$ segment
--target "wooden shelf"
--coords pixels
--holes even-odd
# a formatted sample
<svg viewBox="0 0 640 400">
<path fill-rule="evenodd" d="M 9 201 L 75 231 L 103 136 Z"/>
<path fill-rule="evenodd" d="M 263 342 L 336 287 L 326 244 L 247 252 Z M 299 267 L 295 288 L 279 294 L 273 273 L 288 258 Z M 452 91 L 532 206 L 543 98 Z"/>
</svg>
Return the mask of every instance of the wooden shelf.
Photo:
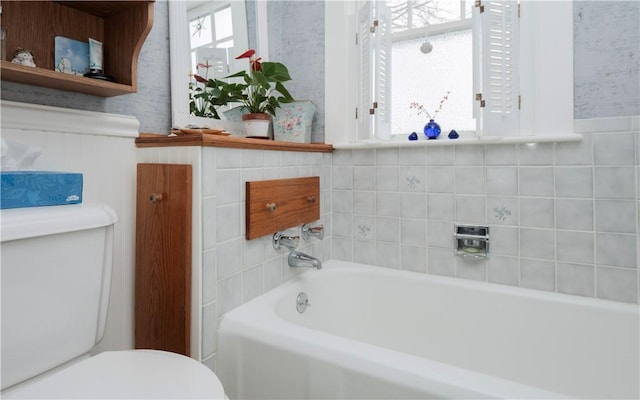
<svg viewBox="0 0 640 400">
<path fill-rule="evenodd" d="M 2 80 L 106 97 L 133 93 L 137 91 L 137 67 L 139 52 L 153 24 L 153 0 L 137 1 L 17 1 L 3 2 L 2 22 L 7 28 L 7 59 L 11 59 L 14 50 L 20 47 L 31 50 L 37 67 L 28 67 L 4 61 L 0 63 L 0 76 Z M 86 42 L 89 37 L 103 42 L 104 58 L 104 73 L 114 77 L 114 82 L 103 81 L 54 71 L 55 41 L 56 35 Z"/>
<path fill-rule="evenodd" d="M 332 152 L 334 147 L 330 144 L 316 143 L 299 143 L 257 139 L 252 139 L 230 136 L 225 136 L 210 134 L 196 134 L 172 136 L 163 135 L 148 133 L 142 133 L 135 141 L 137 147 L 162 147 L 185 146 L 197 146 L 264 150 L 292 151 L 305 152 Z"/>
</svg>

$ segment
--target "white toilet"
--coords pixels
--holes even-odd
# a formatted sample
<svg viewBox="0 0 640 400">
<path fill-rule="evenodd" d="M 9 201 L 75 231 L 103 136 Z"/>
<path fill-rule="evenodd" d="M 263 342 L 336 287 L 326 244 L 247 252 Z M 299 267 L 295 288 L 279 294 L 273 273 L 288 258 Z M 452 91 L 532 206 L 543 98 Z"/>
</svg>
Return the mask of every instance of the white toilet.
<svg viewBox="0 0 640 400">
<path fill-rule="evenodd" d="M 2 210 L 0 215 L 1 233 L 1 366 L 2 398 L 83 398 L 146 398 L 151 399 L 172 398 L 176 399 L 195 398 L 225 399 L 224 391 L 216 375 L 199 362 L 185 356 L 162 351 L 148 350 L 113 351 L 90 357 L 88 353 L 102 338 L 106 321 L 112 267 L 113 225 L 117 220 L 115 212 L 107 206 L 98 204 L 70 205 Z"/>
</svg>

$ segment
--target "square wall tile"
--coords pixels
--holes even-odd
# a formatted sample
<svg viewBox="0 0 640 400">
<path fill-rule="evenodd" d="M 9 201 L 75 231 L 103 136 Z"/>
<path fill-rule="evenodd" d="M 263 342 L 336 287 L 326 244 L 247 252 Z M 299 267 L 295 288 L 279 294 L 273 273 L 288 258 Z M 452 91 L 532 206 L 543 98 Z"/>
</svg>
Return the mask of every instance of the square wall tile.
<svg viewBox="0 0 640 400">
<path fill-rule="evenodd" d="M 428 193 L 453 193 L 454 189 L 454 168 L 446 166 L 430 166 L 427 170 L 428 175 L 427 190 Z"/>
<path fill-rule="evenodd" d="M 591 167 L 557 167 L 555 171 L 555 195 L 558 197 L 581 198 L 591 198 L 593 195 L 593 176 Z"/>
<path fill-rule="evenodd" d="M 583 134 L 582 140 L 575 142 L 560 142 L 556 143 L 556 165 L 591 165 L 593 159 L 592 134 Z"/>
<path fill-rule="evenodd" d="M 462 195 L 458 195 L 456 198 L 456 221 L 463 224 L 486 224 L 486 200 L 484 196 Z"/>
<path fill-rule="evenodd" d="M 398 243 L 400 240 L 400 222 L 399 218 L 378 217 L 376 220 L 376 230 L 375 234 L 376 240 L 380 241 L 389 242 L 393 242 Z"/>
<path fill-rule="evenodd" d="M 492 195 L 517 195 L 518 191 L 517 172 L 517 167 L 486 167 L 486 186 L 487 194 Z"/>
<path fill-rule="evenodd" d="M 379 166 L 375 168 L 376 178 L 375 177 L 376 190 L 381 191 L 399 191 L 399 167 L 385 166 Z"/>
<path fill-rule="evenodd" d="M 453 165 L 454 155 L 454 148 L 457 146 L 438 146 L 434 147 L 427 147 L 426 154 L 426 165 L 432 165 L 449 166 Z"/>
<path fill-rule="evenodd" d="M 400 205 L 401 205 L 400 201 L 401 197 L 399 192 L 377 192 L 376 197 L 376 216 L 393 217 L 400 217 Z"/>
<path fill-rule="evenodd" d="M 516 165 L 517 159 L 516 145 L 504 144 L 499 144 L 497 145 L 489 145 L 485 146 L 485 159 L 486 165 Z"/>
<path fill-rule="evenodd" d="M 594 193 L 596 198 L 625 199 L 635 199 L 636 194 L 636 190 L 634 186 L 635 180 L 635 167 L 630 166 L 626 167 L 595 167 L 594 178 L 595 188 Z"/>
<path fill-rule="evenodd" d="M 337 213 L 353 213 L 353 191 L 336 190 L 332 190 L 332 202 L 331 200 L 332 207 L 332 212 Z"/>
<path fill-rule="evenodd" d="M 474 167 L 455 167 L 455 194 L 484 194 L 486 190 L 484 168 Z"/>
<path fill-rule="evenodd" d="M 411 271 L 417 272 L 426 273 L 427 267 L 427 259 L 426 248 L 417 246 L 401 245 L 401 269 Z"/>
<path fill-rule="evenodd" d="M 224 188 L 224 190 L 217 190 L 217 205 L 228 205 L 237 203 L 241 201 L 240 174 L 239 170 L 216 170 L 216 184 L 217 188 Z"/>
<path fill-rule="evenodd" d="M 240 237 L 241 233 L 241 222 L 240 224 L 241 216 L 240 211 L 241 209 L 240 204 L 236 203 L 237 204 L 226 206 L 220 206 L 216 208 L 216 239 L 218 243 Z"/>
<path fill-rule="evenodd" d="M 375 217 L 371 216 L 361 216 L 357 215 L 353 217 L 352 231 L 353 229 L 352 235 L 355 239 L 362 240 L 375 240 L 376 234 L 376 221 Z"/>
<path fill-rule="evenodd" d="M 400 213 L 401 217 L 406 218 L 411 218 L 426 219 L 427 215 L 427 198 L 426 194 L 422 193 L 401 193 L 401 209 Z"/>
<path fill-rule="evenodd" d="M 339 237 L 348 237 L 352 236 L 353 222 L 353 218 L 352 214 L 336 213 L 331 213 L 332 221 L 332 235 Z"/>
<path fill-rule="evenodd" d="M 553 165 L 554 157 L 554 143 L 528 143 L 526 144 L 521 144 L 517 145 L 519 165 Z"/>
<path fill-rule="evenodd" d="M 375 215 L 376 209 L 376 192 L 372 191 L 353 191 L 353 210 L 355 214 L 366 215 Z"/>
<path fill-rule="evenodd" d="M 555 258 L 555 235 L 553 230 L 533 229 L 528 229 L 520 228 L 520 256 L 522 257 L 552 260 Z"/>
<path fill-rule="evenodd" d="M 593 231 L 594 227 L 593 218 L 593 200 L 573 199 L 556 199 L 556 227 L 559 229 L 582 230 L 587 231 Z"/>
<path fill-rule="evenodd" d="M 427 239 L 427 222 L 423 219 L 401 219 L 400 224 L 401 243 L 404 245 L 408 245 L 426 247 Z"/>
<path fill-rule="evenodd" d="M 454 252 L 449 249 L 442 249 L 429 247 L 427 256 L 428 262 L 428 268 L 427 272 L 434 275 L 451 276 L 455 276 L 455 268 L 456 262 Z"/>
<path fill-rule="evenodd" d="M 216 300 L 217 294 L 217 279 L 216 256 L 216 251 L 213 250 L 203 252 L 202 259 L 202 274 L 201 278 L 202 292 L 202 305 L 210 303 Z"/>
<path fill-rule="evenodd" d="M 561 293 L 591 297 L 595 297 L 595 268 L 591 265 L 586 265 L 562 263 L 558 263 L 557 268 L 557 290 Z"/>
<path fill-rule="evenodd" d="M 521 286 L 526 288 L 550 291 L 555 291 L 555 266 L 554 262 L 537 260 L 521 259 L 520 265 L 521 271 Z"/>
<path fill-rule="evenodd" d="M 225 313 L 237 307 L 242 304 L 242 282 L 240 273 L 235 275 L 218 281 L 218 299 L 217 303 L 218 307 L 218 315 L 221 316 Z"/>
<path fill-rule="evenodd" d="M 354 262 L 366 264 L 371 265 L 376 265 L 376 242 L 372 240 L 365 241 L 359 240 L 354 239 L 353 243 L 354 249 Z"/>
<path fill-rule="evenodd" d="M 519 217 L 519 202 L 517 197 L 497 197 L 487 196 L 487 220 L 490 224 L 509 225 L 513 226 L 518 225 Z"/>
<path fill-rule="evenodd" d="M 524 227 L 529 227 L 552 228 L 555 226 L 555 219 L 554 200 L 545 198 L 520 198 L 519 212 L 520 214 L 520 225 Z"/>
<path fill-rule="evenodd" d="M 375 190 L 375 180 L 376 176 L 374 167 L 365 166 L 363 167 L 359 166 L 355 166 L 353 169 L 353 189 L 358 190 Z"/>
<path fill-rule="evenodd" d="M 503 284 L 515 286 L 519 286 L 520 270 L 519 266 L 520 262 L 518 257 L 493 256 L 487 261 L 488 269 L 488 282 Z"/>
<path fill-rule="evenodd" d="M 332 169 L 332 188 L 335 189 L 345 190 L 349 190 L 353 189 L 354 185 L 353 167 L 343 166 L 334 166 Z"/>
<path fill-rule="evenodd" d="M 399 159 L 399 164 L 409 166 L 424 166 L 425 164 L 426 147 L 420 146 L 418 147 L 404 147 L 400 148 Z"/>
<path fill-rule="evenodd" d="M 638 273 L 637 269 L 626 269 L 603 267 L 596 268 L 596 279 L 597 283 L 596 290 L 596 294 L 598 298 L 631 303 L 638 303 L 638 298 L 637 285 Z"/>
<path fill-rule="evenodd" d="M 217 252 L 217 258 L 216 262 L 217 264 L 218 280 L 226 278 L 238 273 L 242 270 L 241 260 L 241 256 L 242 241 L 245 239 L 237 239 L 227 242 L 219 243 L 216 250 Z"/>
<path fill-rule="evenodd" d="M 381 166 L 395 166 L 399 165 L 399 148 L 382 148 L 380 149 L 376 149 L 376 165 Z"/>
<path fill-rule="evenodd" d="M 216 217 L 216 197 L 202 198 L 202 242 L 203 250 L 208 250 L 214 248 L 216 241 L 216 228 L 217 224 Z"/>
<path fill-rule="evenodd" d="M 439 194 L 427 194 L 427 217 L 431 220 L 439 220 L 454 221 L 455 217 L 455 201 L 453 195 Z"/>
<path fill-rule="evenodd" d="M 489 226 L 490 232 L 490 255 L 494 254 L 502 256 L 519 256 L 519 229 L 515 227 Z"/>
<path fill-rule="evenodd" d="M 595 224 L 597 232 L 628 233 L 636 233 L 636 208 L 635 201 L 627 200 L 596 200 L 595 203 L 596 210 L 595 214 L 596 218 Z"/>
<path fill-rule="evenodd" d="M 531 196 L 554 196 L 554 180 L 553 167 L 519 167 L 519 191 L 520 195 Z"/>
<path fill-rule="evenodd" d="M 632 132 L 614 133 L 593 134 L 594 158 L 595 165 L 633 165 L 635 160 L 634 151 L 634 139 Z"/>
<path fill-rule="evenodd" d="M 244 303 L 262 294 L 263 292 L 263 268 L 262 264 L 254 267 L 246 270 L 242 272 L 242 280 L 243 292 L 242 299 L 243 303 Z"/>
<path fill-rule="evenodd" d="M 349 163 L 345 161 L 346 157 L 344 154 L 339 154 L 338 164 L 334 161 L 334 165 L 345 165 L 364 166 L 375 166 L 376 162 L 376 151 L 373 149 L 364 149 L 362 150 L 355 150 L 349 151 L 350 157 Z M 335 160 L 335 155 L 337 151 L 343 152 L 346 150 L 339 150 L 333 152 L 332 159 Z"/>
<path fill-rule="evenodd" d="M 437 221 L 429 220 L 427 223 L 427 238 L 426 242 L 429 247 L 440 247 L 449 249 L 453 252 L 454 241 L 453 237 L 454 231 L 454 224 L 451 222 Z"/>
<path fill-rule="evenodd" d="M 476 145 L 470 145 L 468 146 L 453 146 L 455 149 L 455 164 L 460 166 L 465 165 L 484 166 L 484 146 Z"/>
<path fill-rule="evenodd" d="M 208 357 L 216 352 L 217 336 L 217 319 L 216 304 L 213 303 L 202 307 L 202 347 L 201 352 L 204 357 Z"/>
<path fill-rule="evenodd" d="M 636 235 L 619 234 L 609 233 L 596 233 L 596 262 L 598 266 L 611 266 L 629 268 L 638 268 L 637 261 L 637 239 Z"/>
<path fill-rule="evenodd" d="M 565 231 L 559 230 L 556 233 L 556 238 L 557 260 L 565 262 L 594 265 L 594 234 L 590 232 L 587 233 L 583 232 Z"/>
<path fill-rule="evenodd" d="M 401 191 L 414 192 L 425 192 L 427 184 L 427 175 L 426 170 L 424 166 L 410 166 L 408 167 L 400 167 L 400 172 L 399 176 L 400 180 L 399 185 Z"/>
<path fill-rule="evenodd" d="M 266 261 L 263 264 L 263 276 L 264 282 L 263 291 L 265 292 L 274 288 L 280 285 L 283 281 L 283 263 L 281 257 L 276 257 Z"/>
<path fill-rule="evenodd" d="M 375 265 L 387 268 L 400 269 L 400 247 L 399 243 L 395 243 L 378 241 L 376 243 L 376 261 Z"/>
</svg>

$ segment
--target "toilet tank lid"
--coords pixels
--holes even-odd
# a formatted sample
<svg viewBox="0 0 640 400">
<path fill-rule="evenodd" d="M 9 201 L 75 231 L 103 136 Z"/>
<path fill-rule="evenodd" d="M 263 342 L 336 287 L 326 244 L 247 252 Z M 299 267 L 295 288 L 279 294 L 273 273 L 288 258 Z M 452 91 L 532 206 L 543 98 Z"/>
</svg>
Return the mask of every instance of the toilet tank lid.
<svg viewBox="0 0 640 400">
<path fill-rule="evenodd" d="M 0 210 L 0 238 L 2 242 L 82 230 L 93 229 L 111 225 L 119 220 L 114 210 L 105 204 L 95 203 L 83 203 L 85 204 L 38 207 L 7 209 Z"/>
</svg>

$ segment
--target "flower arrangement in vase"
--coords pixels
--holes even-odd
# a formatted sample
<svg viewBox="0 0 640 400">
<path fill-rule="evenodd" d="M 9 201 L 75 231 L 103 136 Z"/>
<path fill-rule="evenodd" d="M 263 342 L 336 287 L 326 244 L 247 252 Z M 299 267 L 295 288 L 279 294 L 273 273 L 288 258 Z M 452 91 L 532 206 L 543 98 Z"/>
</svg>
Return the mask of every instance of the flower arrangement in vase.
<svg viewBox="0 0 640 400">
<path fill-rule="evenodd" d="M 429 122 L 425 125 L 423 131 L 428 139 L 435 139 L 441 134 L 441 129 L 439 125 L 435 122 L 435 118 L 442 109 L 444 104 L 448 99 L 450 92 L 448 91 L 444 97 L 440 101 L 438 107 L 433 114 L 429 113 L 426 109 L 422 104 L 413 101 L 410 105 L 410 109 L 417 109 L 419 114 L 424 113 L 429 118 Z"/>
<path fill-rule="evenodd" d="M 267 137 L 271 121 L 271 116 L 275 116 L 276 110 L 283 103 L 289 103 L 295 101 L 282 83 L 291 80 L 287 67 L 283 64 L 278 62 L 260 62 L 261 58 L 256 56 L 255 50 L 248 50 L 235 58 L 238 59 L 249 58 L 249 70 L 242 70 L 226 77 L 221 80 L 194 75 L 195 82 L 202 83 L 204 87 L 200 87 L 195 83 L 190 83 L 190 102 L 191 114 L 196 115 L 202 113 L 213 118 L 220 118 L 216 108 L 236 103 L 248 110 L 248 114 L 242 114 L 247 136 Z M 243 78 L 239 81 L 225 81 L 233 78 Z M 208 68 L 208 66 L 199 64 L 199 66 Z"/>
</svg>

